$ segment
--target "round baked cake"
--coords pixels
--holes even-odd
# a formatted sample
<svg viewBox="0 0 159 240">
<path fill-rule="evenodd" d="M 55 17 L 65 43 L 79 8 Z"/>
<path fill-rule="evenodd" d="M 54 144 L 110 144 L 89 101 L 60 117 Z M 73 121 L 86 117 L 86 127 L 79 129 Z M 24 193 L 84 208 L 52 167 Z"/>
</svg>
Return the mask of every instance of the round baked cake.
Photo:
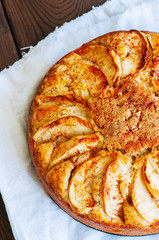
<svg viewBox="0 0 159 240">
<path fill-rule="evenodd" d="M 159 232 L 159 34 L 155 33 L 132 30 L 113 32 L 101 36 L 83 45 L 65 56 L 54 65 L 46 75 L 39 87 L 31 107 L 28 132 L 31 157 L 38 176 L 47 192 L 60 207 L 70 215 L 84 224 L 103 231 L 123 235 L 145 235 Z"/>
</svg>

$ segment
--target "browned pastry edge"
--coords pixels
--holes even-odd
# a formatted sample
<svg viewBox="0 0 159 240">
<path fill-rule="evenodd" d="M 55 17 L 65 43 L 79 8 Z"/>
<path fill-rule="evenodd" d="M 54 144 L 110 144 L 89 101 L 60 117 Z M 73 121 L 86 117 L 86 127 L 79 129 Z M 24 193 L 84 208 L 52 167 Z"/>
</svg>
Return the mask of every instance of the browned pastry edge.
<svg viewBox="0 0 159 240">
<path fill-rule="evenodd" d="M 28 141 L 31 159 L 33 163 L 36 173 L 46 191 L 57 204 L 67 213 L 75 219 L 88 226 L 104 232 L 108 232 L 109 233 L 122 235 L 129 236 L 135 236 L 148 235 L 152 234 L 159 233 L 159 225 L 155 225 L 147 227 L 140 227 L 136 228 L 124 226 L 117 224 L 95 222 L 95 221 L 91 220 L 85 215 L 81 215 L 76 213 L 61 197 L 56 194 L 46 181 L 40 172 L 36 160 L 34 156 L 34 143 L 32 139 L 31 140 L 32 133 L 30 125 L 31 119 L 31 114 L 33 110 L 31 106 L 30 111 L 28 129 Z M 39 86 L 37 91 L 36 94 L 38 94 L 41 87 L 44 82 L 45 78 L 50 72 L 52 69 L 52 67 L 43 79 Z M 147 33 L 153 33 L 155 34 L 157 32 L 141 31 L 142 32 L 146 34 Z M 122 32 L 128 32 L 126 31 L 119 31 Z"/>
</svg>

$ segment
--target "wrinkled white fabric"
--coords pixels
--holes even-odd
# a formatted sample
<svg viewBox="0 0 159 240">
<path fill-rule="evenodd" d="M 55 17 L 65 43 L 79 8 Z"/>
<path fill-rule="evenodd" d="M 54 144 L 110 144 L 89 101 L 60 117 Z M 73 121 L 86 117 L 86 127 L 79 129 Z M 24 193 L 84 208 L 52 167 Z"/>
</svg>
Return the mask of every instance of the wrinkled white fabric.
<svg viewBox="0 0 159 240">
<path fill-rule="evenodd" d="M 159 0 L 146 1 L 142 0 L 113 0 L 107 2 L 101 6 L 93 9 L 89 12 L 57 29 L 34 47 L 30 49 L 29 53 L 24 55 L 24 57 L 8 69 L 3 70 L 0 74 L 0 176 L 0 190 L 3 197 L 14 235 L 16 240 L 84 240 L 135 239 L 135 238 L 120 236 L 104 233 L 88 227 L 78 222 L 68 215 L 55 204 L 44 190 L 37 177 L 31 162 L 28 149 L 27 138 L 27 127 L 29 108 L 37 88 L 41 80 L 52 65 L 59 59 L 67 53 L 83 44 L 83 43 L 108 32 L 116 30 L 124 30 L 135 29 L 153 31 L 159 31 Z M 147 240 L 159 238 L 158 234 L 154 235 L 136 238 Z"/>
</svg>

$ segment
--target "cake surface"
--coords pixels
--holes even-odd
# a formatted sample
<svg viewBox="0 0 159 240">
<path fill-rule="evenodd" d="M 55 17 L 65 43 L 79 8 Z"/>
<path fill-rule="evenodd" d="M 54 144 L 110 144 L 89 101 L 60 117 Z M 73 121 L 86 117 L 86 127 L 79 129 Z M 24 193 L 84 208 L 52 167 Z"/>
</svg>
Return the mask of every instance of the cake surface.
<svg viewBox="0 0 159 240">
<path fill-rule="evenodd" d="M 47 192 L 60 207 L 70 215 L 84 224 L 103 231 L 123 235 L 143 235 L 155 233 L 159 233 L 159 33 L 132 30 L 112 32 L 99 37 L 83 45 L 65 56 L 56 63 L 45 76 L 38 89 L 30 110 L 28 133 L 29 145 L 32 160 L 38 176 Z"/>
</svg>

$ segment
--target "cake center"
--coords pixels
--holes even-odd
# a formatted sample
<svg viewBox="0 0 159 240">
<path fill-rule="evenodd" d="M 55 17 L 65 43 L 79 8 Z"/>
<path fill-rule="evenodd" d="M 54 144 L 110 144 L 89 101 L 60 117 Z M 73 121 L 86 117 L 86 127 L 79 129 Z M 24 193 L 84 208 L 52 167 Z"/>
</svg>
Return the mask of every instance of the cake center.
<svg viewBox="0 0 159 240">
<path fill-rule="evenodd" d="M 102 99 L 98 99 L 94 105 L 94 109 L 92 114 L 95 121 L 98 126 L 101 130 L 105 138 L 105 147 L 110 150 L 118 148 L 132 154 L 145 148 L 151 148 L 159 144 L 159 115 L 158 98 L 146 87 L 144 83 L 139 80 L 135 79 L 129 79 L 129 81 L 126 80 L 125 82 L 120 84 L 114 91 L 113 95 L 109 98 Z"/>
</svg>

